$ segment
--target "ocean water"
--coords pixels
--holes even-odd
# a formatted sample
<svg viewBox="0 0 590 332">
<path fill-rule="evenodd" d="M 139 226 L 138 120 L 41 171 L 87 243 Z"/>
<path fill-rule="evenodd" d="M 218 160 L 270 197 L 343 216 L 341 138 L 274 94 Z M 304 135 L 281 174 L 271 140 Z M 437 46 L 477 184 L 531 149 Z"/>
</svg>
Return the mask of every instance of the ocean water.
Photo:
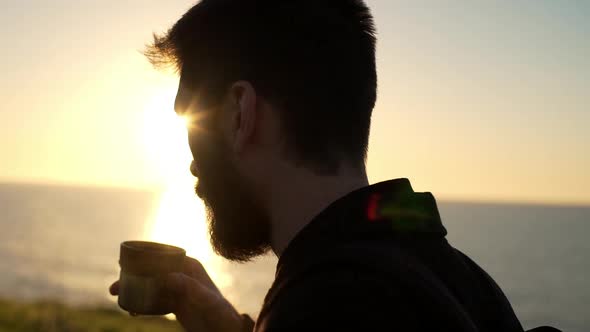
<svg viewBox="0 0 590 332">
<path fill-rule="evenodd" d="M 163 198 L 161 193 L 114 189 L 14 184 L 0 184 L 0 297 L 30 300 L 42 298 L 56 299 L 76 305 L 100 305 L 116 306 L 115 299 L 108 295 L 107 288 L 119 275 L 118 253 L 120 241 L 146 238 L 146 227 L 157 211 Z M 439 202 L 439 207 L 451 244 L 471 257 L 487 271 L 504 290 L 525 328 L 548 324 L 558 327 L 565 331 L 580 332 L 590 330 L 590 240 L 590 207 L 568 207 L 447 202 Z M 210 259 L 203 265 L 218 279 L 221 290 L 238 309 L 255 317 L 258 313 L 264 296 L 274 277 L 276 258 L 270 255 L 246 264 L 230 263 L 210 253 Z"/>
</svg>

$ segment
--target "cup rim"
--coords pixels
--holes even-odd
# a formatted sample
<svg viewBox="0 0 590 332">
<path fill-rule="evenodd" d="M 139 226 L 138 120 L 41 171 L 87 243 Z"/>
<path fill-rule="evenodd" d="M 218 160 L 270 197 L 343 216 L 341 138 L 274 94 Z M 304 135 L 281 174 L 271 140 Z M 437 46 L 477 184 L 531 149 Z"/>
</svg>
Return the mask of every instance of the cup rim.
<svg viewBox="0 0 590 332">
<path fill-rule="evenodd" d="M 129 240 L 121 243 L 121 248 L 122 248 L 136 252 L 151 253 L 156 253 L 160 255 L 186 255 L 185 249 L 175 246 L 158 242 L 138 240 Z"/>
</svg>

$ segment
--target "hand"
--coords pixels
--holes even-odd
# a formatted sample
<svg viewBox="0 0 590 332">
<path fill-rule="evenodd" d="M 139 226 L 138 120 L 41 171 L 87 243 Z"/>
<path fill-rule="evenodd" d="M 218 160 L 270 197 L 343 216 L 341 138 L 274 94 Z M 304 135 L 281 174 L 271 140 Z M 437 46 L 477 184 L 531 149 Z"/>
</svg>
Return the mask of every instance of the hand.
<svg viewBox="0 0 590 332">
<path fill-rule="evenodd" d="M 222 331 L 240 331 L 243 323 L 242 317 L 228 301 L 224 298 L 199 261 L 186 256 L 184 263 L 184 273 L 172 273 L 165 276 L 162 280 L 164 291 L 174 298 L 173 312 L 179 322 L 187 332 Z M 110 293 L 116 296 L 119 292 L 119 282 L 115 281 L 109 288 Z"/>
</svg>

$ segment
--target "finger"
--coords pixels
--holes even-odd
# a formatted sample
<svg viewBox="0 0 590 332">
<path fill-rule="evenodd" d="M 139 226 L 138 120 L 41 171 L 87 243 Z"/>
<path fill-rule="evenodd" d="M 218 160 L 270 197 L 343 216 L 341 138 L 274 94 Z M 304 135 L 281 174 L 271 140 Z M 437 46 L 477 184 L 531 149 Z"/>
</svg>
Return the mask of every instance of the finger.
<svg viewBox="0 0 590 332">
<path fill-rule="evenodd" d="M 207 274 L 205 269 L 201 262 L 191 257 L 185 256 L 185 258 L 183 264 L 183 269 L 184 273 L 192 277 L 197 278 L 202 277 L 202 276 Z"/>
<path fill-rule="evenodd" d="M 200 261 L 191 257 L 186 256 L 184 261 L 184 265 L 183 269 L 185 274 L 199 281 L 204 285 L 214 290 L 218 290 L 215 284 Z"/>
<path fill-rule="evenodd" d="M 176 306 L 188 305 L 198 308 L 205 308 L 219 302 L 219 294 L 204 286 L 199 281 L 188 276 L 182 273 L 172 273 L 165 276 L 163 281 L 164 283 L 164 287 L 169 293 L 174 300 Z"/>
<path fill-rule="evenodd" d="M 119 281 L 116 281 L 109 287 L 109 291 L 111 295 L 115 296 L 119 294 Z"/>
</svg>

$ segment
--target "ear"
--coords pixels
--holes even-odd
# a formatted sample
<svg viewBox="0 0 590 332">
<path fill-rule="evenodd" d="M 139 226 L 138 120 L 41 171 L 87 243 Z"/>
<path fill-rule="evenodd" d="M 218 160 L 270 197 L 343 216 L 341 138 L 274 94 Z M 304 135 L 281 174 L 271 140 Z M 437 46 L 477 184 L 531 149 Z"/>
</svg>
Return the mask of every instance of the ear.
<svg viewBox="0 0 590 332">
<path fill-rule="evenodd" d="M 233 146 L 236 153 L 242 152 L 247 144 L 251 141 L 254 135 L 256 128 L 258 114 L 257 111 L 257 96 L 254 88 L 248 81 L 237 81 L 232 86 L 230 90 L 230 97 L 233 104 L 233 108 L 237 110 L 233 115 L 231 132 L 232 130 Z"/>
</svg>

